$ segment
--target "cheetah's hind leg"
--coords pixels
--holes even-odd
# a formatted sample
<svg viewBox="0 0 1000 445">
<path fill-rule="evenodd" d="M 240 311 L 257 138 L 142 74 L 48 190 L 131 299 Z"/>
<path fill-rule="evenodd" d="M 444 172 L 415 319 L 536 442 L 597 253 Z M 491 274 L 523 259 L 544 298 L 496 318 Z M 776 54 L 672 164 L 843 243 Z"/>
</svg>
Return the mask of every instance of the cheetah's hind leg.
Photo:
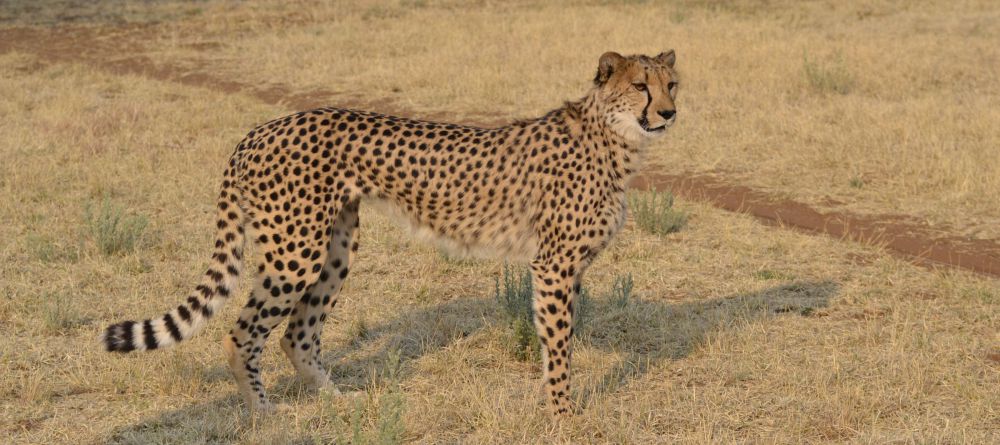
<svg viewBox="0 0 1000 445">
<path fill-rule="evenodd" d="M 317 281 L 307 288 L 305 293 L 293 308 L 286 331 L 280 342 L 283 351 L 306 383 L 315 389 L 326 388 L 336 393 L 336 388 L 330 381 L 321 359 L 321 340 L 322 330 L 329 313 L 337 304 L 339 292 L 349 272 L 349 268 L 358 246 L 356 239 L 359 224 L 358 211 L 358 202 L 346 206 L 337 217 L 332 228 L 332 235 L 327 252 L 327 258 Z"/>
<path fill-rule="evenodd" d="M 259 359 L 265 343 L 272 330 L 291 313 L 293 306 L 304 298 L 308 287 L 319 280 L 322 268 L 325 263 L 333 225 L 331 221 L 317 219 L 319 233 L 299 230 L 308 222 L 289 214 L 281 218 L 261 219 L 256 228 L 258 236 L 255 240 L 264 260 L 259 266 L 253 289 L 247 304 L 242 310 L 236 325 L 225 339 L 224 345 L 232 372 L 244 398 L 252 409 L 262 411 L 272 411 L 275 407 L 268 401 L 260 374 Z"/>
</svg>

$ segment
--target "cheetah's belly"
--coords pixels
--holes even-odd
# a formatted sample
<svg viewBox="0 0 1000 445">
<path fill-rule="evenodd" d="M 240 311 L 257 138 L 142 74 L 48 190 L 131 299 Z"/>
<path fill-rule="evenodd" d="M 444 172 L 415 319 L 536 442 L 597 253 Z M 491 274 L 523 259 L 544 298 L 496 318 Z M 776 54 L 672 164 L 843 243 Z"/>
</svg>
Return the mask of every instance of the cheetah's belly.
<svg viewBox="0 0 1000 445">
<path fill-rule="evenodd" d="M 452 233 L 448 233 L 423 220 L 419 216 L 411 214 L 395 202 L 384 199 L 368 198 L 365 203 L 373 206 L 395 223 L 408 230 L 418 239 L 436 245 L 452 255 L 463 257 L 490 258 L 505 258 L 510 260 L 527 262 L 534 258 L 538 248 L 538 240 L 531 228 L 525 223 L 515 218 L 500 218 L 490 221 L 480 221 L 475 231 L 460 227 Z"/>
</svg>

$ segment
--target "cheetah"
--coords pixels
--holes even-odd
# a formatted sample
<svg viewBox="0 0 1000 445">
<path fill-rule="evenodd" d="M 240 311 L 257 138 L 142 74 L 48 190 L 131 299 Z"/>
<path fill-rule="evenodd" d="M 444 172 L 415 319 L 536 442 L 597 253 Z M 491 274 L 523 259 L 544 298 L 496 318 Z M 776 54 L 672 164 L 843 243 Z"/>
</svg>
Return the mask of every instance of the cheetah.
<svg viewBox="0 0 1000 445">
<path fill-rule="evenodd" d="M 424 121 L 349 109 L 322 108 L 282 117 L 252 129 L 236 147 L 225 170 L 217 206 L 217 234 L 210 268 L 183 303 L 158 318 L 108 325 L 101 339 L 107 351 L 125 352 L 166 348 L 191 337 L 231 298 L 243 261 L 244 240 L 249 236 L 260 253 L 252 291 L 232 330 L 223 340 L 224 349 L 239 390 L 250 408 L 267 412 L 274 408 L 265 393 L 258 361 L 266 340 L 282 320 L 289 320 L 279 344 L 303 380 L 315 387 L 333 387 L 320 355 L 320 334 L 358 251 L 359 202 L 379 202 L 418 231 L 444 241 L 453 248 L 530 262 L 534 287 L 534 320 L 542 350 L 543 385 L 549 413 L 557 418 L 571 414 L 570 373 L 573 306 L 585 270 L 626 222 L 625 193 L 627 180 L 637 170 L 648 142 L 663 136 L 676 120 L 675 102 L 678 85 L 673 49 L 653 57 L 609 52 L 601 55 L 591 89 L 580 100 L 568 102 L 541 117 L 491 129 Z"/>
</svg>

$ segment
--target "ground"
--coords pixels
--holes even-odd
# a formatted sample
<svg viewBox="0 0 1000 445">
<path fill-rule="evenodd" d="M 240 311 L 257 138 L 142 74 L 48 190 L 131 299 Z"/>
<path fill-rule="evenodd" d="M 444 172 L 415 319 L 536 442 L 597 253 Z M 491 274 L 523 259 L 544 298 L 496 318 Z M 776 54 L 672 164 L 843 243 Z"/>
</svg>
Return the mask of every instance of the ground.
<svg viewBox="0 0 1000 445">
<path fill-rule="evenodd" d="M 598 308 L 577 344 L 574 389 L 583 411 L 557 428 L 543 414 L 536 363 L 515 358 L 492 290 L 503 263 L 453 259 L 412 239 L 371 209 L 362 210 L 361 252 L 323 341 L 332 372 L 350 398 L 334 398 L 306 390 L 273 343 L 263 360 L 271 396 L 289 407 L 270 418 L 245 415 L 219 346 L 241 304 L 231 304 L 199 337 L 172 350 L 122 357 L 101 352 L 96 338 L 106 322 L 158 314 L 181 300 L 207 264 L 213 230 L 214 201 L 227 155 L 250 127 L 290 111 L 320 105 L 345 105 L 446 120 L 492 123 L 538 114 L 584 92 L 602 51 L 650 53 L 676 48 L 683 83 L 677 124 L 663 142 L 650 148 L 651 173 L 710 178 L 830 213 L 904 222 L 950 239 L 997 244 L 1000 161 L 997 157 L 997 34 L 1000 11 L 992 2 L 715 2 L 592 2 L 581 4 L 341 3 L 318 7 L 280 2 L 237 3 L 212 0 L 192 3 L 73 2 L 7 3 L 0 8 L 0 220 L 0 388 L 0 429 L 16 443 L 303 442 L 383 436 L 420 443 L 485 442 L 995 442 L 1000 434 L 1000 281 L 959 268 L 918 265 L 879 243 L 857 243 L 762 223 L 752 216 L 720 209 L 693 194 L 676 205 L 691 216 L 681 232 L 649 235 L 631 223 L 585 277 Z M 148 223 L 133 247 L 107 252 L 91 222 L 105 201 Z M 631 273 L 636 296 L 621 308 L 606 297 L 615 277 Z"/>
</svg>

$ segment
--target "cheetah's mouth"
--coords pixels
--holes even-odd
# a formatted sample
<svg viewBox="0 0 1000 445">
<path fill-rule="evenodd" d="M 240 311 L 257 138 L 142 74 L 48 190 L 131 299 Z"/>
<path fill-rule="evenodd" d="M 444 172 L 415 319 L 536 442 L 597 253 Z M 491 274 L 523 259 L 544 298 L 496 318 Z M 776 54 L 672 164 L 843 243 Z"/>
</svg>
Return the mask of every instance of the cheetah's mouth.
<svg viewBox="0 0 1000 445">
<path fill-rule="evenodd" d="M 640 118 L 639 117 L 638 122 L 639 126 L 647 133 L 657 133 L 661 132 L 665 130 L 667 126 L 666 124 L 656 127 L 650 127 L 648 119 L 644 116 Z"/>
<path fill-rule="evenodd" d="M 657 133 L 665 131 L 667 126 L 666 124 L 656 127 L 650 127 L 648 121 L 644 120 L 640 120 L 639 123 L 640 127 L 647 133 Z"/>
</svg>

